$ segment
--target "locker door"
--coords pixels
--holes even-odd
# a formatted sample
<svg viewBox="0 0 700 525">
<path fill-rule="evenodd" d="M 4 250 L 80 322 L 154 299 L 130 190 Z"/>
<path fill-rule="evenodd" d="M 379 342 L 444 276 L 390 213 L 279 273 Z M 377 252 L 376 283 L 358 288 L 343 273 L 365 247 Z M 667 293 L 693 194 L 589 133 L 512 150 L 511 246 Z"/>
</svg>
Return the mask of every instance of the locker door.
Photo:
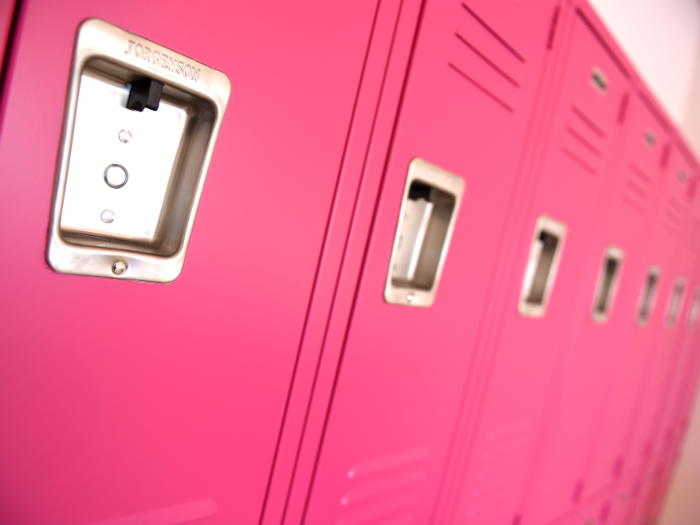
<svg viewBox="0 0 700 525">
<path fill-rule="evenodd" d="M 499 333 L 499 340 L 495 343 L 493 372 L 483 404 L 466 473 L 455 523 L 507 523 L 520 513 L 530 465 L 533 459 L 552 383 L 565 348 L 567 332 L 580 314 L 576 308 L 587 254 L 595 231 L 595 222 L 590 219 L 606 197 L 600 190 L 611 183 L 610 165 L 620 128 L 618 116 L 629 87 L 626 72 L 582 12 L 577 10 L 567 37 L 568 50 L 560 73 L 552 82 L 553 117 L 542 160 L 533 169 L 531 176 L 541 173 L 539 187 L 521 232 L 510 278 L 507 299 L 494 330 Z M 537 243 L 543 238 L 532 234 L 543 215 L 566 226 L 567 234 L 558 239 L 561 262 L 546 310 L 541 318 L 528 317 L 518 312 L 519 296 L 522 301 L 526 268 L 537 268 L 533 283 L 546 281 L 548 276 L 538 277 L 542 264 L 536 261 Z M 521 515 L 521 523 L 543 522 L 547 509 L 538 509 L 536 513 Z M 549 519 L 553 519 L 567 511 L 562 505 Z"/>
<path fill-rule="evenodd" d="M 672 148 L 667 177 L 668 190 L 660 205 L 660 217 L 661 239 L 653 247 L 652 257 L 660 262 L 661 271 L 665 273 L 660 282 L 657 306 L 650 320 L 646 337 L 642 337 L 640 332 L 633 344 L 643 352 L 646 344 L 648 356 L 647 368 L 635 401 L 632 423 L 624 449 L 626 468 L 636 469 L 641 462 L 650 460 L 662 437 L 655 426 L 659 403 L 668 402 L 663 396 L 663 386 L 668 374 L 679 357 L 673 343 L 678 332 L 683 329 L 681 315 L 684 303 L 687 299 L 687 285 L 691 269 L 687 259 L 686 232 L 690 220 L 689 213 L 694 184 L 689 162 L 679 148 Z"/>
<path fill-rule="evenodd" d="M 642 469 L 643 474 L 640 478 L 640 495 L 636 502 L 628 520 L 629 525 L 646 525 L 653 523 L 660 505 L 661 505 L 670 481 L 670 471 L 656 467 Z"/>
<path fill-rule="evenodd" d="M 176 523 L 208 517 L 207 523 L 257 523 L 260 514 L 282 418 L 377 2 L 330 3 L 325 1 L 285 2 L 55 2 L 23 0 L 23 22 L 16 41 L 16 56 L 0 147 L 0 237 L 7 264 L 0 278 L 0 416 L 3 426 L 0 454 L 0 520 L 4 523 Z M 87 17 L 97 17 L 211 65 L 227 73 L 234 88 L 215 150 L 183 272 L 173 284 L 161 285 L 57 274 L 45 262 L 48 224 L 62 116 L 76 28 Z"/>
<path fill-rule="evenodd" d="M 426 2 L 398 118 L 348 333 L 306 513 L 306 523 L 396 520 L 402 522 L 428 523 L 446 455 L 481 316 L 487 302 L 493 266 L 504 226 L 517 201 L 512 200 L 519 186 L 518 168 L 546 55 L 548 33 L 557 2 Z M 383 297 L 409 163 L 417 158 L 457 175 L 467 184 L 433 305 L 427 307 L 387 304 Z"/>
<path fill-rule="evenodd" d="M 624 140 L 609 183 L 604 191 L 608 196 L 608 203 L 589 215 L 593 218 L 598 215 L 598 231 L 593 242 L 588 247 L 588 260 L 580 275 L 582 291 L 577 309 L 579 318 L 568 335 L 566 345 L 571 351 L 557 379 L 557 385 L 551 395 L 551 406 L 543 432 L 543 440 L 533 461 L 534 476 L 528 484 L 524 516 L 537 516 L 536 521 L 544 522 L 562 512 L 577 498 L 585 499 L 582 483 L 589 448 L 598 440 L 595 431 L 601 409 L 609 392 L 615 355 L 625 349 L 613 343 L 619 334 L 632 326 L 637 304 L 637 282 L 628 271 L 631 263 L 641 258 L 644 253 L 645 235 L 655 194 L 659 191 L 660 182 L 657 171 L 663 149 L 667 142 L 664 121 L 659 120 L 645 97 L 635 92 L 626 108 Z M 607 290 L 602 287 L 607 277 L 611 278 Z M 620 251 L 620 259 L 615 258 L 613 249 Z"/>
<path fill-rule="evenodd" d="M 614 340 L 614 346 L 621 349 L 614 365 L 612 386 L 605 400 L 604 412 L 596 431 L 596 440 L 584 479 L 584 496 L 600 490 L 623 472 L 634 473 L 640 467 L 632 465 L 625 444 L 633 417 L 638 395 L 643 387 L 652 350 L 653 327 L 656 323 L 663 324 L 665 302 L 674 279 L 675 250 L 678 244 L 671 222 L 677 218 L 676 207 L 685 208 L 684 185 L 680 184 L 670 164 L 677 162 L 677 154 L 668 149 L 662 158 L 662 170 L 658 175 L 662 181 L 654 208 L 648 211 L 653 221 L 648 230 L 644 231 L 640 241 L 642 247 L 636 258 L 626 261 L 625 276 L 632 283 L 630 294 L 619 298 L 632 302 L 625 313 L 628 330 L 622 330 Z M 659 273 L 653 273 L 651 268 L 657 268 Z M 641 318 L 642 309 L 648 314 Z"/>
<path fill-rule="evenodd" d="M 686 356 L 680 372 L 675 397 L 672 401 L 672 411 L 665 430 L 671 437 L 672 457 L 676 458 L 681 453 L 686 432 L 688 428 L 690 415 L 697 391 L 697 382 L 700 371 L 700 345 L 698 345 L 698 335 L 697 324 L 693 324 L 683 336 L 681 346 L 681 353 Z M 700 275 L 696 275 L 695 288 L 700 287 Z M 693 296 L 693 303 L 697 300 Z"/>
<path fill-rule="evenodd" d="M 657 523 L 663 509 L 673 478 L 674 471 L 673 466 L 673 462 L 667 459 L 659 464 L 659 480 L 651 497 L 649 507 L 642 523 Z"/>
<path fill-rule="evenodd" d="M 687 381 L 692 380 L 688 374 L 692 370 L 695 351 L 692 338 L 697 321 L 698 310 L 700 306 L 700 279 L 698 275 L 700 260 L 699 250 L 700 246 L 700 197 L 696 191 L 691 201 L 686 234 L 683 238 L 683 274 L 688 276 L 686 298 L 679 313 L 678 326 L 675 337 L 669 350 L 675 359 L 666 375 L 664 386 L 657 400 L 655 419 L 651 431 L 656 434 L 656 455 L 667 456 L 672 453 L 680 430 L 679 405 L 683 404 L 680 400 Z"/>
<path fill-rule="evenodd" d="M 626 518 L 631 505 L 632 489 L 632 485 L 630 481 L 626 480 L 613 490 L 611 497 L 606 502 L 605 520 L 602 522 L 606 525 L 626 525 Z"/>
<path fill-rule="evenodd" d="M 597 496 L 591 500 L 581 504 L 576 510 L 573 525 L 608 525 L 610 516 L 610 493 Z"/>
</svg>

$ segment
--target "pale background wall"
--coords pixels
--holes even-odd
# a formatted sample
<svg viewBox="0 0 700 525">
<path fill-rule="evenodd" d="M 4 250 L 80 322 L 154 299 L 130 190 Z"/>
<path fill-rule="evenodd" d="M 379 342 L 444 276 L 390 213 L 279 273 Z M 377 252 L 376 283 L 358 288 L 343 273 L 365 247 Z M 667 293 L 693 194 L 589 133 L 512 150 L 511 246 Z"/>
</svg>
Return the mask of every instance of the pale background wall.
<svg viewBox="0 0 700 525">
<path fill-rule="evenodd" d="M 700 0 L 589 0 L 617 39 L 646 82 L 684 133 L 696 152 L 700 155 Z M 691 423 L 676 472 L 658 525 L 700 525 L 700 403 L 696 401 Z"/>
<path fill-rule="evenodd" d="M 609 28 L 649 86 L 666 107 L 670 115 L 679 124 L 684 122 L 691 89 L 700 40 L 700 2 L 696 0 L 589 0 Z"/>
</svg>

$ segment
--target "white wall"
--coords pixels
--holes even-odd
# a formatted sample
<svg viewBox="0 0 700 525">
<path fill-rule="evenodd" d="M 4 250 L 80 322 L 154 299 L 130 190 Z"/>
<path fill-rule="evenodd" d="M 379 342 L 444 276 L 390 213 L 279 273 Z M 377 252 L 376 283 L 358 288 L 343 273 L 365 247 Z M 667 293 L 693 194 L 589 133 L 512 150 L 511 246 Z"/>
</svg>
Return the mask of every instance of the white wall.
<svg viewBox="0 0 700 525">
<path fill-rule="evenodd" d="M 678 125 L 684 122 L 689 99 L 700 41 L 700 0 L 589 0 L 616 38 L 645 81 L 667 110 Z"/>
</svg>

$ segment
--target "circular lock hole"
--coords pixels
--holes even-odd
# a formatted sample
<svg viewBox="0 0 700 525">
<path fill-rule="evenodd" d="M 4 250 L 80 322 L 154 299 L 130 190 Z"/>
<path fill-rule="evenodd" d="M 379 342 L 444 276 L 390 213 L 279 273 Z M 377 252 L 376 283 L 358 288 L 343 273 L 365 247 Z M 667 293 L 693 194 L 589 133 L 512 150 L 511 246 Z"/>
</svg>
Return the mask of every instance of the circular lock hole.
<svg viewBox="0 0 700 525">
<path fill-rule="evenodd" d="M 109 165 L 104 172 L 104 179 L 107 185 L 114 189 L 118 189 L 124 186 L 128 181 L 128 173 L 126 168 L 117 163 Z"/>
</svg>

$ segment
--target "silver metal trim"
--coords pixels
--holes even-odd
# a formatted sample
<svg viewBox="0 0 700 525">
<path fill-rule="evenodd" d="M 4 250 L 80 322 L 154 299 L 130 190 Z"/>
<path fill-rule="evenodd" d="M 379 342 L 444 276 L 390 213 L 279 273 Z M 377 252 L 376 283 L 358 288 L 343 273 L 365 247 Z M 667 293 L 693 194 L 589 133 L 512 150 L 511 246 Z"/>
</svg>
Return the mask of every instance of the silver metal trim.
<svg viewBox="0 0 700 525">
<path fill-rule="evenodd" d="M 594 322 L 603 323 L 607 321 L 612 310 L 617 294 L 624 257 L 624 251 L 614 246 L 608 246 L 604 252 L 595 286 L 591 311 L 591 318 Z M 599 312 L 597 308 L 599 298 L 604 286 L 605 268 L 607 260 L 613 260 L 617 262 L 616 269 L 609 287 L 606 302 L 606 308 L 605 312 Z"/>
<path fill-rule="evenodd" d="M 409 164 L 393 246 L 388 268 L 384 294 L 384 298 L 387 303 L 409 306 L 429 307 L 433 304 L 453 233 L 466 185 L 464 179 L 425 161 L 419 158 L 414 158 Z M 451 216 L 432 287 L 428 290 L 394 285 L 392 275 L 396 259 L 408 196 L 411 184 L 417 180 L 454 196 L 455 200 L 454 209 Z"/>
<path fill-rule="evenodd" d="M 46 260 L 54 270 L 64 273 L 143 281 L 166 283 L 175 280 L 181 273 L 194 221 L 209 165 L 231 90 L 230 81 L 225 74 L 160 45 L 98 19 L 88 19 L 79 26 L 74 51 L 57 170 Z M 71 243 L 62 232 L 60 225 L 67 178 L 81 77 L 87 66 L 95 60 L 127 72 L 135 78 L 146 77 L 165 83 L 167 89 L 175 89 L 189 97 L 205 102 L 213 112 L 208 139 L 203 143 L 201 162 L 196 163 L 192 197 L 179 243 L 171 254 L 161 255 L 99 245 Z M 127 268 L 120 274 L 114 274 L 113 265 L 121 261 Z"/>
<path fill-rule="evenodd" d="M 566 225 L 549 217 L 543 215 L 538 217 L 536 221 L 529 252 L 518 304 L 518 312 L 525 317 L 543 317 L 545 313 L 558 272 L 564 247 L 567 231 Z M 546 281 L 541 303 L 535 304 L 527 301 L 533 285 L 542 249 L 539 239 L 542 232 L 557 237 L 558 241 Z"/>
</svg>

